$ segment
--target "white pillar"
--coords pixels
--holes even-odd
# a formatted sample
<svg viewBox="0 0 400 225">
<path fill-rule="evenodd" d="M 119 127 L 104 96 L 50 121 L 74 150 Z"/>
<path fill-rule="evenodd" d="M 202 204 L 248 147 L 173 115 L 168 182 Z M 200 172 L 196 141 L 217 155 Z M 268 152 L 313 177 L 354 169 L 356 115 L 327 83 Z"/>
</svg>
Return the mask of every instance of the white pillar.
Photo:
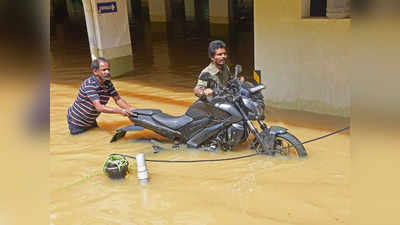
<svg viewBox="0 0 400 225">
<path fill-rule="evenodd" d="M 84 8 L 89 42 L 92 57 L 106 57 L 110 62 L 112 76 L 118 76 L 133 70 L 133 63 L 131 42 L 129 28 L 127 2 L 126 0 L 82 0 Z"/>
<path fill-rule="evenodd" d="M 132 6 L 132 0 L 126 0 L 127 2 L 128 16 L 130 18 L 132 18 L 132 13 L 133 9 L 132 11 L 133 4 Z"/>
<path fill-rule="evenodd" d="M 311 0 L 302 0 L 302 18 L 305 18 L 310 17 L 310 12 Z"/>
<path fill-rule="evenodd" d="M 345 18 L 350 16 L 350 0 L 327 0 L 327 4 L 326 15 L 328 18 Z"/>
<path fill-rule="evenodd" d="M 184 1 L 185 13 L 185 17 L 186 21 L 194 21 L 195 19 L 195 0 L 186 0 Z"/>
<path fill-rule="evenodd" d="M 148 0 L 149 11 L 150 19 L 151 22 L 166 22 L 170 20 L 172 15 L 171 0 Z"/>
<path fill-rule="evenodd" d="M 209 0 L 209 21 L 210 23 L 221 24 L 229 24 L 230 13 L 230 0 Z"/>
</svg>

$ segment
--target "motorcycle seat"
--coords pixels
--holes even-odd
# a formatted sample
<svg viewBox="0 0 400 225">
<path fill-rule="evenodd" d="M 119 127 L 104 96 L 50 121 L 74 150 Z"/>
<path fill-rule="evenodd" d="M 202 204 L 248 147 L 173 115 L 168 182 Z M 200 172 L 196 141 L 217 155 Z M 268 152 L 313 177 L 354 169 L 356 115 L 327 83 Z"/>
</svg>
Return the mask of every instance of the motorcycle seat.
<svg viewBox="0 0 400 225">
<path fill-rule="evenodd" d="M 160 113 L 153 115 L 152 118 L 163 125 L 175 130 L 180 128 L 191 122 L 193 120 L 191 117 L 184 115 L 176 117 L 163 113 Z"/>
<path fill-rule="evenodd" d="M 132 111 L 132 113 L 136 113 L 140 115 L 150 115 L 150 116 L 154 114 L 162 113 L 162 111 L 158 109 L 136 109 Z"/>
</svg>

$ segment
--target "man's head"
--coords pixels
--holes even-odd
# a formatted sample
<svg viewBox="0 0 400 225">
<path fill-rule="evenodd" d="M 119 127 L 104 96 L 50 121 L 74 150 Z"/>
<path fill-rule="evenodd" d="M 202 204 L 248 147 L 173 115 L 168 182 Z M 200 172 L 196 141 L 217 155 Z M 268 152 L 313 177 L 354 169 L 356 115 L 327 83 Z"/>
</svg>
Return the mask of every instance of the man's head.
<svg viewBox="0 0 400 225">
<path fill-rule="evenodd" d="M 91 66 L 92 73 L 96 75 L 100 80 L 102 82 L 106 81 L 111 79 L 110 69 L 108 60 L 104 58 L 100 57 L 92 61 Z"/>
<path fill-rule="evenodd" d="M 215 40 L 209 43 L 208 52 L 209 56 L 213 63 L 217 65 L 217 66 L 221 66 L 225 64 L 227 57 L 228 57 L 226 49 L 226 46 L 224 42 L 220 40 Z"/>
</svg>

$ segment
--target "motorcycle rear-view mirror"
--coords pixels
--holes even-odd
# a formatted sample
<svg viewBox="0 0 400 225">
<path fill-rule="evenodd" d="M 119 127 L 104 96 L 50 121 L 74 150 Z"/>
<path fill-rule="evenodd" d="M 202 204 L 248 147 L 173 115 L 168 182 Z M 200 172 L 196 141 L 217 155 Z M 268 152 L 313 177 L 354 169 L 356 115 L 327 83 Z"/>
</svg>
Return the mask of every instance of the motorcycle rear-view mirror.
<svg viewBox="0 0 400 225">
<path fill-rule="evenodd" d="M 259 85 L 255 87 L 253 87 L 249 89 L 252 94 L 253 94 L 261 90 L 265 89 L 265 86 L 261 84 L 262 85 Z"/>
<path fill-rule="evenodd" d="M 237 77 L 237 76 L 241 71 L 242 73 L 242 69 L 241 65 L 237 64 L 235 67 L 235 74 L 234 75 L 236 79 Z"/>
</svg>

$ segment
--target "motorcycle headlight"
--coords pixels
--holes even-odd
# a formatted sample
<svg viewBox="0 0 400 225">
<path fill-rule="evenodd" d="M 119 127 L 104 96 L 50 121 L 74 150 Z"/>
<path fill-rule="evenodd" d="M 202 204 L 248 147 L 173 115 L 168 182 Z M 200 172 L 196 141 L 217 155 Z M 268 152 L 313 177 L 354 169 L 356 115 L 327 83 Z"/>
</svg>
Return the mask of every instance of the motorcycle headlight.
<svg viewBox="0 0 400 225">
<path fill-rule="evenodd" d="M 256 114 L 259 119 L 264 119 L 265 115 L 264 116 L 265 110 L 265 106 L 266 105 L 262 104 L 256 102 L 255 101 L 254 106 L 255 104 Z"/>
<path fill-rule="evenodd" d="M 243 97 L 243 101 L 244 105 L 247 109 L 249 119 L 252 120 L 260 119 L 264 119 L 264 104 L 262 103 L 257 102 L 249 98 Z"/>
</svg>

